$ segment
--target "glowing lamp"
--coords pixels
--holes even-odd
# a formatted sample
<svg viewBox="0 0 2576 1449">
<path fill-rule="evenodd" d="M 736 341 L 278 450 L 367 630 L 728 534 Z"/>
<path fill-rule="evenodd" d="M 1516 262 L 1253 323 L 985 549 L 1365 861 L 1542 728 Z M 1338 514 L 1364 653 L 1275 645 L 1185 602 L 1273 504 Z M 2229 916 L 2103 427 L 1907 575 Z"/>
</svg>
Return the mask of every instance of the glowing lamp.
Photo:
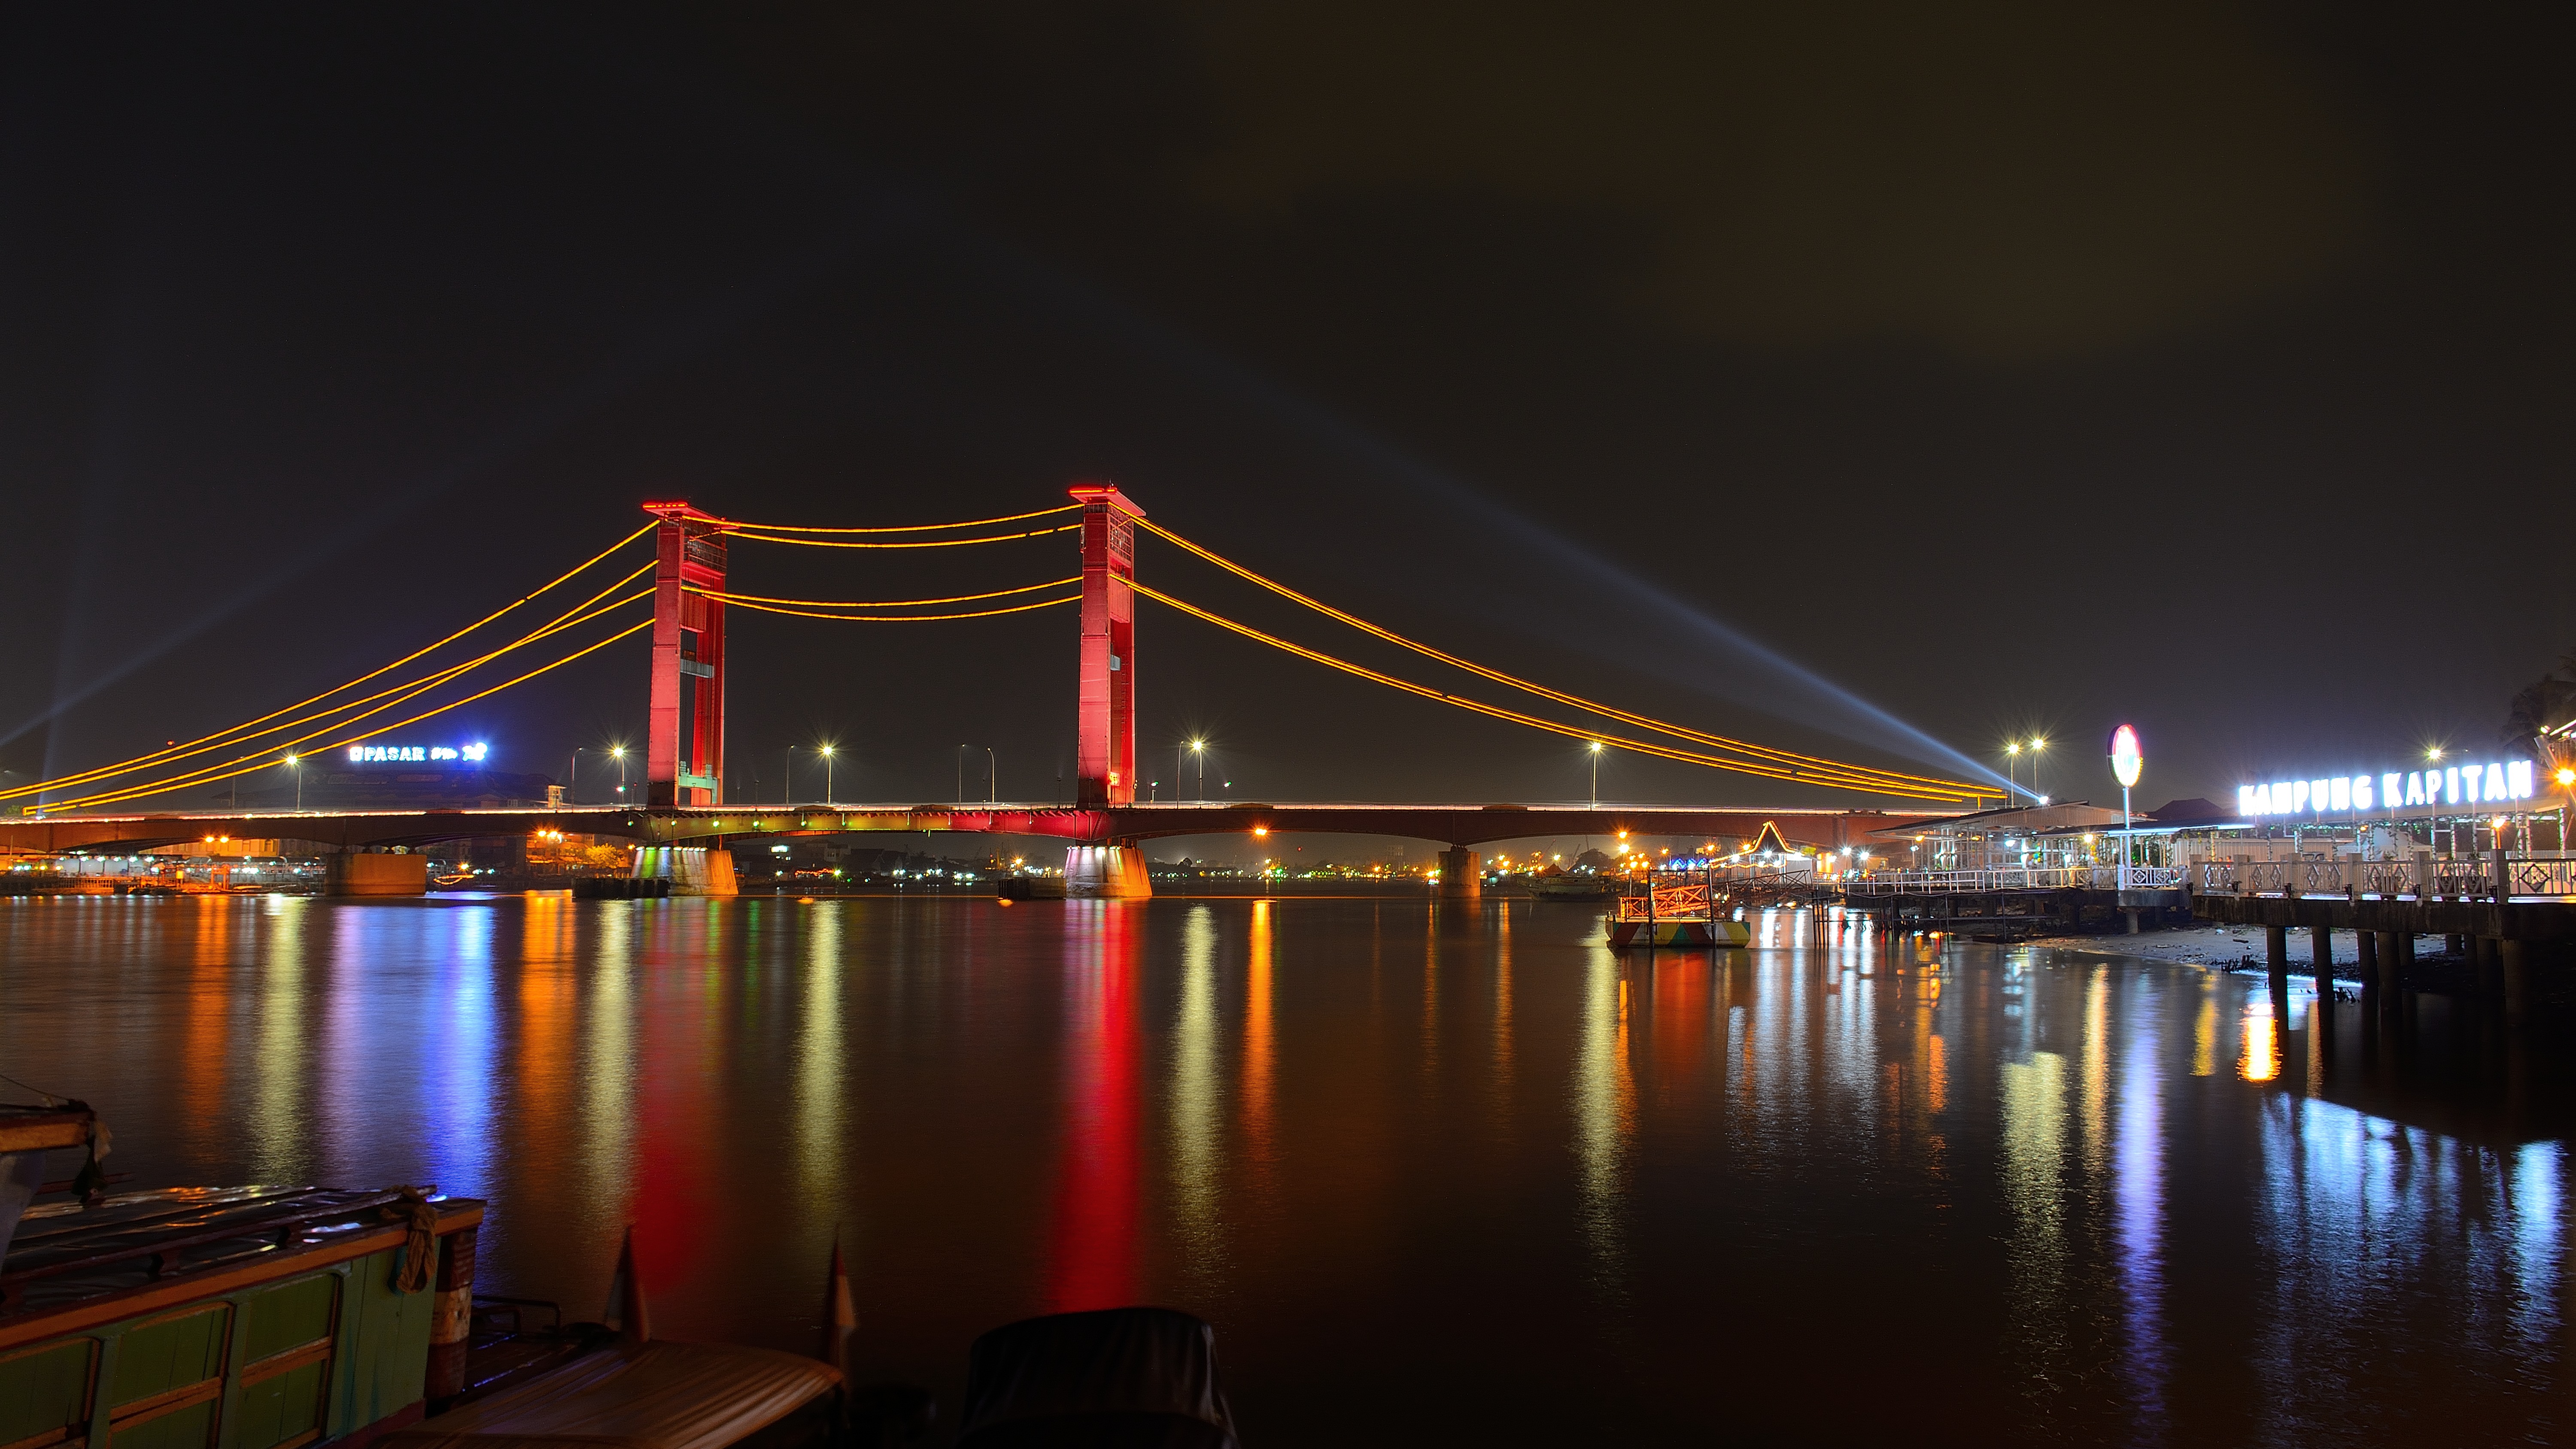
<svg viewBox="0 0 2576 1449">
<path fill-rule="evenodd" d="M 2111 734 L 2109 751 L 2114 775 L 2124 789 L 2133 787 L 2140 777 L 2143 759 L 2138 735 L 2130 725 L 2122 724 Z"/>
</svg>

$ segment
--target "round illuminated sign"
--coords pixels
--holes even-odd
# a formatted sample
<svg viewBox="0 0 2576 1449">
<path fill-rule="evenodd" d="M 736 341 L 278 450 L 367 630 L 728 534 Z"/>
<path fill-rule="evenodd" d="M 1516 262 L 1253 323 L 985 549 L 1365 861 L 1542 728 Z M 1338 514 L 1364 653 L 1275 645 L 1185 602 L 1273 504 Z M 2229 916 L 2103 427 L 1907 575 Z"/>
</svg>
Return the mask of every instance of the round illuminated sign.
<svg viewBox="0 0 2576 1449">
<path fill-rule="evenodd" d="M 2122 724 L 2110 736 L 2109 750 L 2114 777 L 2124 788 L 2133 787 L 2140 777 L 2143 760 L 2138 735 L 2130 725 Z"/>
</svg>

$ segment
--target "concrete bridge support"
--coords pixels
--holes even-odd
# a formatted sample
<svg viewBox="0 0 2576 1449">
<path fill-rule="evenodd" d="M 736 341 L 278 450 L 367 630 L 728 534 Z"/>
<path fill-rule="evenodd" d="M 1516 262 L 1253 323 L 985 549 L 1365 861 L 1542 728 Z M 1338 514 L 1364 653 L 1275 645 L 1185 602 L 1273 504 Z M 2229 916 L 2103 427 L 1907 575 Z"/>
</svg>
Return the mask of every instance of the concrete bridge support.
<svg viewBox="0 0 2576 1449">
<path fill-rule="evenodd" d="M 331 856 L 326 866 L 325 894 L 332 896 L 365 897 L 425 896 L 428 885 L 428 857 L 417 854 L 385 854 L 350 852 Z"/>
<path fill-rule="evenodd" d="M 1141 846 L 1132 844 L 1076 845 L 1068 847 L 1064 871 L 1065 893 L 1068 899 L 1148 899 L 1153 895 Z"/>
<path fill-rule="evenodd" d="M 1477 851 L 1462 848 L 1449 848 L 1440 853 L 1439 898 L 1448 901 L 1474 902 L 1481 899 L 1481 856 Z"/>
<path fill-rule="evenodd" d="M 645 846 L 637 848 L 631 874 L 637 879 L 668 879 L 671 895 L 729 897 L 739 894 L 731 851 L 719 847 Z"/>
<path fill-rule="evenodd" d="M 2316 991 L 2321 998 L 2331 999 L 2334 977 L 2333 932 L 2320 926 L 2312 931 L 2311 953 L 2313 974 Z"/>
<path fill-rule="evenodd" d="M 2289 966 L 2285 926 L 2273 925 L 2265 927 L 2267 980 L 2275 991 L 2285 988 Z"/>
<path fill-rule="evenodd" d="M 2385 946 L 2387 933 L 2359 929 L 2356 933 L 2358 962 L 2356 975 L 2366 985 L 2376 981 L 2383 949 L 2394 949 Z"/>
<path fill-rule="evenodd" d="M 2498 943 L 2499 971 L 2507 1018 L 2518 1020 L 2525 1016 L 2529 999 L 2529 966 L 2530 944 L 2524 941 L 2508 939 Z"/>
</svg>

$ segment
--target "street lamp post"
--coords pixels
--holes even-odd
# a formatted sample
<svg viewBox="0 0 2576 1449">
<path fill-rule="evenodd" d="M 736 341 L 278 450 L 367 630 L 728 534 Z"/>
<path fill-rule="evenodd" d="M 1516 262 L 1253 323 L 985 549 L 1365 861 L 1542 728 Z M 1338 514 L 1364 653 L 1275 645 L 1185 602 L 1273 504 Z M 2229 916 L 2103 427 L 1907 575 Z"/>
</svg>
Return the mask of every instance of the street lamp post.
<svg viewBox="0 0 2576 1449">
<path fill-rule="evenodd" d="M 627 790 L 627 780 L 625 760 L 627 752 L 622 745 L 615 745 L 608 750 L 613 760 L 618 763 L 620 783 L 618 787 L 619 803 L 623 805 Z"/>
<path fill-rule="evenodd" d="M 827 807 L 835 798 L 832 786 L 832 772 L 835 753 L 835 747 L 829 743 L 818 747 L 826 765 L 826 783 L 825 802 Z"/>
<path fill-rule="evenodd" d="M 1598 810 L 1598 769 L 1604 745 L 1599 741 L 1591 741 L 1589 745 L 1591 766 L 1590 808 Z"/>
<path fill-rule="evenodd" d="M 2116 728 L 2110 739 L 2110 755 L 2113 772 L 2123 791 L 2123 840 L 2121 861 L 2118 874 L 2118 886 L 2123 892 L 2129 888 L 2130 857 L 2134 847 L 2133 822 L 2130 804 L 2130 790 L 2141 776 L 2142 752 L 2138 736 L 2131 726 L 2124 724 Z"/>
<path fill-rule="evenodd" d="M 2018 788 L 2017 771 L 2017 762 L 2021 747 L 2019 741 L 2007 741 L 2006 749 L 2008 774 L 2007 808 L 2010 808 L 2013 793 Z"/>
<path fill-rule="evenodd" d="M 1190 743 L 1190 748 L 1196 758 L 1197 768 L 1195 794 L 1199 801 L 1204 802 L 1204 739 L 1193 739 Z"/>
<path fill-rule="evenodd" d="M 290 753 L 284 757 L 284 763 L 294 772 L 295 788 L 295 810 L 300 813 L 301 809 L 301 775 L 300 756 Z"/>
<path fill-rule="evenodd" d="M 994 747 L 988 746 L 988 805 L 998 804 L 997 755 Z"/>
<path fill-rule="evenodd" d="M 782 805 L 792 808 L 793 800 L 793 755 L 795 747 L 791 744 L 785 748 L 785 763 L 786 771 L 782 786 Z"/>
<path fill-rule="evenodd" d="M 2030 789 L 2038 805 L 2047 804 L 2047 797 L 2038 793 L 2040 757 L 2046 746 L 2046 739 L 2035 736 L 2030 743 L 2033 762 L 2033 774 Z"/>
</svg>

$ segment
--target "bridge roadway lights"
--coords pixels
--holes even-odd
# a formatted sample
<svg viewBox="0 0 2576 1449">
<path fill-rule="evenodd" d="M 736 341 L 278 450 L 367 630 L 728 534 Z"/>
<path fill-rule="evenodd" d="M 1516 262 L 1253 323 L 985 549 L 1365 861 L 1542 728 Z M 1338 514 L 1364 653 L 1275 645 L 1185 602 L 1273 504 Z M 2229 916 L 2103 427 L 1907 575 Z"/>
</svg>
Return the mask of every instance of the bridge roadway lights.
<svg viewBox="0 0 2576 1449">
<path fill-rule="evenodd" d="M 417 854 L 389 854 L 346 852 L 329 857 L 326 867 L 325 894 L 340 897 L 398 897 L 426 895 L 428 887 L 428 856 Z"/>
<path fill-rule="evenodd" d="M 1478 852 L 1460 846 L 1441 851 L 1440 858 L 1439 898 L 1446 901 L 1471 902 L 1481 900 L 1481 858 Z"/>
<path fill-rule="evenodd" d="M 631 874 L 635 879 L 669 879 L 671 895 L 729 897 L 739 894 L 731 851 L 717 847 L 665 846 L 642 846 L 636 849 Z"/>
<path fill-rule="evenodd" d="M 1131 843 L 1100 845 L 1069 845 L 1064 872 L 1066 898 L 1071 899 L 1149 899 L 1152 891 L 1141 846 Z"/>
</svg>

